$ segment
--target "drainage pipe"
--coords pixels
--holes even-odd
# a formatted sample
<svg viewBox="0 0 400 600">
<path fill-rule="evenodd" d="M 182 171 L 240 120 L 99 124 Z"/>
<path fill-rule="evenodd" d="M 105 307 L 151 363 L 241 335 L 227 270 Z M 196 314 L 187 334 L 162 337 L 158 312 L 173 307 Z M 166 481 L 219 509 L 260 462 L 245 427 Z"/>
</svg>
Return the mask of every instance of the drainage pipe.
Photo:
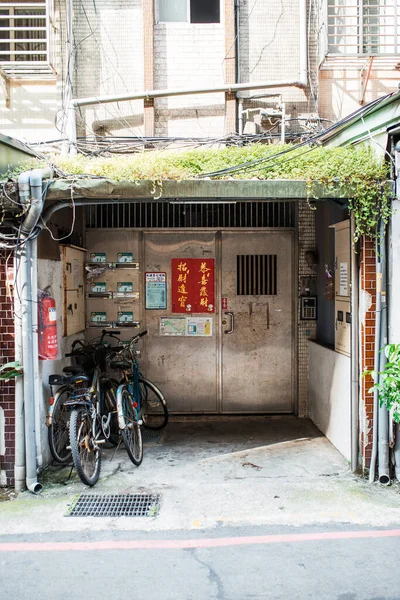
<svg viewBox="0 0 400 600">
<path fill-rule="evenodd" d="M 37 444 L 41 444 L 36 433 L 36 415 L 38 399 L 35 389 L 35 382 L 39 376 L 39 365 L 34 338 L 38 333 L 33 331 L 34 320 L 33 313 L 37 306 L 36 302 L 37 298 L 33 296 L 33 286 L 36 290 L 37 282 L 32 283 L 33 279 L 37 275 L 36 264 L 33 266 L 32 253 L 32 244 L 36 242 L 29 238 L 39 220 L 44 204 L 42 188 L 42 177 L 51 175 L 51 168 L 28 171 L 21 174 L 18 181 L 20 202 L 24 206 L 29 206 L 24 221 L 21 226 L 21 231 L 25 241 L 22 249 L 16 255 L 16 271 L 20 272 L 21 320 L 21 330 L 16 332 L 16 339 L 20 334 L 22 347 L 23 381 L 22 389 L 17 390 L 16 399 L 16 418 L 18 422 L 22 405 L 24 409 L 24 427 L 25 439 L 16 437 L 16 454 L 20 463 L 22 451 L 25 446 L 26 486 L 31 492 L 37 494 L 43 489 L 37 478 Z M 18 485 L 21 486 L 20 467 L 19 464 Z M 21 390 L 24 394 L 21 399 Z"/>
<path fill-rule="evenodd" d="M 25 461 L 25 441 L 24 418 L 24 377 L 17 377 L 15 380 L 15 464 L 14 468 L 15 484 L 15 488 L 18 493 L 25 489 L 26 470 Z M 20 362 L 23 366 L 22 345 L 22 306 L 20 292 L 22 288 L 22 269 L 17 267 L 22 264 L 22 251 L 19 247 L 15 252 L 14 257 L 15 285 L 15 289 L 17 293 L 14 294 L 14 314 L 15 342 L 15 360 Z"/>
<path fill-rule="evenodd" d="M 378 418 L 378 479 L 381 484 L 390 485 L 389 456 L 389 413 L 385 405 L 379 407 Z M 386 246 L 385 225 L 381 219 L 379 236 L 380 238 L 380 258 L 382 275 L 380 292 L 381 300 L 381 310 L 380 331 L 375 332 L 376 337 L 375 344 L 379 339 L 379 349 L 383 348 L 387 343 L 388 339 L 387 334 L 387 319 L 386 268 Z M 379 354 L 379 372 L 382 372 L 387 361 L 385 353 L 381 351 Z M 380 377 L 378 374 L 378 381 Z"/>
<path fill-rule="evenodd" d="M 394 448 L 395 468 L 395 474 L 396 478 L 400 483 L 400 426 L 399 422 L 394 424 L 395 432 L 395 444 Z"/>
<path fill-rule="evenodd" d="M 380 355 L 379 351 L 381 323 L 381 296 L 382 274 L 382 266 L 380 256 L 380 249 L 379 238 L 376 243 L 376 300 L 375 319 L 374 362 L 375 382 L 377 382 L 379 367 Z M 379 408 L 379 403 L 378 390 L 374 388 L 373 401 L 373 416 L 372 423 L 373 435 L 372 444 L 372 451 L 369 474 L 369 482 L 374 483 L 378 450 L 378 430 Z"/>
<path fill-rule="evenodd" d="M 34 388 L 35 408 L 36 455 L 37 466 L 39 470 L 43 467 L 42 440 L 41 432 L 42 428 L 41 424 L 44 420 L 41 413 L 41 400 L 43 396 L 41 382 L 41 374 L 39 366 L 38 333 L 38 317 L 37 302 L 38 292 L 37 277 L 38 271 L 37 242 L 37 238 L 31 240 L 32 261 L 31 265 L 32 285 L 32 322 L 33 344 L 33 361 L 34 377 L 33 384 Z"/>
<path fill-rule="evenodd" d="M 399 222 L 400 188 L 400 140 L 395 144 L 395 150 L 394 154 L 395 160 L 396 198 L 393 203 L 393 213 L 391 221 L 392 229 L 390 237 L 392 244 L 392 254 L 390 263 L 393 271 L 398 268 L 396 263 L 399 256 L 399 245 L 400 241 L 399 228 Z M 400 481 L 400 424 L 393 423 L 395 439 L 394 451 L 395 471 L 396 480 Z M 390 320 L 391 330 L 391 338 L 393 334 L 392 331 L 394 327 L 394 322 L 399 323 L 398 310 L 393 309 L 396 306 L 393 300 L 395 294 L 392 287 L 393 277 L 390 277 L 391 289 L 390 306 L 391 316 Z M 399 334 L 400 330 L 396 327 L 394 338 L 389 341 L 392 343 L 400 343 Z M 397 291 L 397 287 L 394 289 Z"/>
<path fill-rule="evenodd" d="M 35 419 L 34 375 L 33 356 L 32 288 L 31 283 L 31 265 L 32 261 L 31 246 L 32 243 L 28 238 L 24 245 L 22 260 L 22 271 L 24 283 L 23 288 L 21 291 L 23 308 L 22 317 L 23 376 L 24 403 L 25 417 L 26 472 L 26 485 L 27 489 L 35 494 L 41 493 L 42 486 L 37 479 L 36 448 Z"/>
<path fill-rule="evenodd" d="M 357 255 L 354 248 L 355 218 L 352 211 L 350 221 L 350 238 L 351 260 L 351 357 L 351 471 L 355 472 L 358 467 L 359 443 L 359 277 L 357 259 Z"/>
</svg>

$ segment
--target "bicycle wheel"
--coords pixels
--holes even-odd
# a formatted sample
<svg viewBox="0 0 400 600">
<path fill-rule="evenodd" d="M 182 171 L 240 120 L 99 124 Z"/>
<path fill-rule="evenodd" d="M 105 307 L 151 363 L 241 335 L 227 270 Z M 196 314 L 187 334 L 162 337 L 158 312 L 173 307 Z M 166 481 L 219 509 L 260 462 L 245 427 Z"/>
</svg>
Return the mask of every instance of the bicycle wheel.
<svg viewBox="0 0 400 600">
<path fill-rule="evenodd" d="M 127 387 L 125 386 L 121 386 L 120 394 L 121 410 L 125 427 L 121 429 L 121 433 L 128 455 L 133 463 L 138 466 L 141 464 L 143 457 L 143 447 L 141 431 L 141 426 L 137 420 L 137 413 L 132 404 L 132 397 Z"/>
<path fill-rule="evenodd" d="M 139 381 L 142 399 L 142 406 L 143 422 L 145 427 L 152 430 L 161 430 L 167 425 L 169 415 L 166 401 L 162 393 L 156 385 L 140 375 Z"/>
<path fill-rule="evenodd" d="M 48 440 L 50 449 L 53 459 L 59 463 L 64 464 L 69 462 L 71 458 L 71 450 L 68 448 L 69 444 L 69 411 L 64 405 L 65 401 L 70 398 L 72 389 L 68 387 L 60 388 L 55 395 L 54 403 L 51 408 L 51 423 L 48 428 Z"/>
<path fill-rule="evenodd" d="M 104 392 L 102 412 L 106 417 L 111 412 L 110 424 L 109 425 L 110 429 L 108 438 L 108 442 L 115 446 L 118 445 L 120 438 L 120 432 L 118 423 L 117 406 L 116 394 L 119 383 L 113 379 L 109 379 L 104 383 L 103 394 Z"/>
<path fill-rule="evenodd" d="M 70 443 L 73 461 L 76 469 L 81 480 L 85 485 L 92 486 L 97 482 L 100 474 L 101 466 L 101 452 L 93 435 L 92 418 L 87 409 L 83 407 L 73 409 L 70 415 Z M 97 428 L 100 434 L 100 428 Z"/>
</svg>

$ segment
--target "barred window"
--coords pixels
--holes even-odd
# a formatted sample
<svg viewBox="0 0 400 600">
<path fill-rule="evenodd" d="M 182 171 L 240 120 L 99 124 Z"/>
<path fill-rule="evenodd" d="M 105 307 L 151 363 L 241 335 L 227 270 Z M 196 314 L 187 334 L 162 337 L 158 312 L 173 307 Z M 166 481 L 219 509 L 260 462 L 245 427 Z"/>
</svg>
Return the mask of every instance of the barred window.
<svg viewBox="0 0 400 600">
<path fill-rule="evenodd" d="M 396 54 L 400 52 L 400 28 L 398 15 L 400 14 L 400 0 L 350 0 L 327 0 L 327 21 L 328 43 L 328 54 L 366 55 L 371 56 L 385 54 Z"/>
<path fill-rule="evenodd" d="M 32 0 L 28 2 L 22 1 L 6 2 L 0 3 L 0 66 L 6 73 L 31 74 L 35 72 L 43 72 L 43 66 L 50 64 L 49 49 L 49 22 L 50 0 Z"/>
</svg>

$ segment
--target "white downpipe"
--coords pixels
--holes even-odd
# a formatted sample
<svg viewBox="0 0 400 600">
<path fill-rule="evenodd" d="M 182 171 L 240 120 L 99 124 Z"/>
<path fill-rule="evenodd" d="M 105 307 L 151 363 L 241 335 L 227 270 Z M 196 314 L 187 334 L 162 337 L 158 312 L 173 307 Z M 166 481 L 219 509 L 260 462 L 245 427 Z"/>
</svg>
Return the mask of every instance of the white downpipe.
<svg viewBox="0 0 400 600">
<path fill-rule="evenodd" d="M 285 103 L 281 103 L 281 143 L 284 144 L 285 142 L 285 134 L 286 122 L 285 124 L 286 116 L 286 107 Z"/>
<path fill-rule="evenodd" d="M 32 261 L 32 322 L 33 344 L 33 377 L 35 405 L 35 422 L 36 444 L 36 454 L 37 466 L 39 470 L 43 467 L 42 443 L 41 436 L 41 432 L 42 428 L 41 424 L 42 418 L 40 407 L 40 401 L 42 398 L 42 393 L 41 376 L 39 366 L 38 337 L 38 326 L 37 293 L 38 286 L 37 285 L 38 261 L 37 252 L 37 238 L 31 241 Z"/>
<path fill-rule="evenodd" d="M 307 21 L 307 0 L 299 0 L 299 75 L 298 79 L 227 84 L 214 87 L 204 87 L 180 89 L 148 90 L 125 94 L 71 99 L 67 106 L 67 118 L 66 133 L 70 144 L 76 150 L 77 137 L 76 136 L 76 116 L 75 111 L 76 107 L 144 99 L 169 97 L 186 95 L 215 93 L 222 92 L 233 92 L 257 89 L 266 89 L 288 87 L 306 88 L 308 84 Z"/>
<path fill-rule="evenodd" d="M 76 144 L 76 128 L 74 107 L 72 103 L 73 91 L 74 58 L 73 37 L 73 0 L 66 0 L 66 57 L 67 73 L 65 79 L 64 106 L 67 106 L 67 113 L 64 118 L 62 136 L 64 140 L 62 147 L 62 154 L 67 154 L 68 150 L 72 154 L 76 154 L 76 145 L 70 147 L 70 141 L 74 140 Z"/>
<path fill-rule="evenodd" d="M 26 469 L 25 462 L 25 441 L 24 418 L 24 391 L 23 377 L 17 377 L 15 380 L 15 465 L 14 469 L 15 483 L 15 488 L 18 493 L 25 489 Z M 21 250 L 16 250 L 14 257 L 14 262 L 15 282 L 14 287 L 16 291 L 14 295 L 14 307 L 15 317 L 14 321 L 15 333 L 15 360 L 20 362 L 23 366 L 22 347 L 22 309 L 20 291 L 22 288 Z"/>
<path fill-rule="evenodd" d="M 36 240 L 29 239 L 39 220 L 43 207 L 42 178 L 51 175 L 51 168 L 45 168 L 21 173 L 18 182 L 21 205 L 29 206 L 24 221 L 21 226 L 22 235 L 26 238 L 23 247 L 16 255 L 16 270 L 19 274 L 18 287 L 21 304 L 17 303 L 21 325 L 20 329 L 16 319 L 16 352 L 22 356 L 23 373 L 22 384 L 16 392 L 16 425 L 21 441 L 16 434 L 16 475 L 19 487 L 23 486 L 21 478 L 22 469 L 26 467 L 26 488 L 34 494 L 40 493 L 42 486 L 37 479 L 38 457 L 41 461 L 41 451 L 36 451 L 41 439 L 37 437 L 38 407 L 37 381 L 39 376 L 38 356 L 35 335 L 37 344 L 37 326 L 34 334 L 34 324 L 37 319 L 37 261 Z M 23 413 L 23 427 L 19 417 Z M 22 455 L 24 450 L 25 456 L 23 462 Z M 18 348 L 19 338 L 22 342 Z M 24 444 L 21 442 L 24 436 Z"/>
</svg>

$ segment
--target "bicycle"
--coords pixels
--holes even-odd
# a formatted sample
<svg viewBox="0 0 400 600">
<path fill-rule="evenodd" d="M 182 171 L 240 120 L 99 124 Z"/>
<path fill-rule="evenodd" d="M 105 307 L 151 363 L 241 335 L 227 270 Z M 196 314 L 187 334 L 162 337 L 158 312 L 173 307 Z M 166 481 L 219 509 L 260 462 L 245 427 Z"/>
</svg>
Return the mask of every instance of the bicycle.
<svg viewBox="0 0 400 600">
<path fill-rule="evenodd" d="M 86 485 L 93 486 L 98 480 L 101 469 L 101 447 L 111 437 L 113 416 L 117 424 L 115 397 L 113 395 L 113 384 L 111 379 L 104 377 L 105 365 L 107 357 L 120 351 L 120 347 L 106 347 L 102 345 L 104 337 L 111 334 L 103 329 L 100 345 L 83 347 L 79 354 L 89 356 L 94 364 L 93 375 L 83 374 L 79 376 L 83 386 L 73 389 L 69 399 L 64 402 L 64 406 L 70 410 L 69 431 L 70 448 L 74 465 L 82 482 Z M 104 389 L 104 381 L 108 382 L 108 386 Z M 106 406 L 108 397 L 108 406 Z"/>
<path fill-rule="evenodd" d="M 50 451 L 54 460 L 61 464 L 67 464 L 71 459 L 71 449 L 69 445 L 69 437 L 70 409 L 65 403 L 69 400 L 75 388 L 82 388 L 83 381 L 81 375 L 93 372 L 94 364 L 91 355 L 95 349 L 93 345 L 81 340 L 75 340 L 72 345 L 71 352 L 65 356 L 72 357 L 80 364 L 64 367 L 63 375 L 53 374 L 49 376 L 49 382 L 51 393 L 46 421 L 48 432 L 48 440 Z M 103 412 L 111 413 L 109 441 L 116 446 L 119 440 L 118 420 L 116 414 L 116 390 L 119 382 L 106 377 L 101 377 L 101 387 L 103 403 Z M 53 386 L 58 386 L 57 391 L 53 393 Z M 103 341 L 106 329 L 103 333 L 100 343 Z M 108 331 L 106 334 L 114 338 Z M 81 347 L 76 349 L 77 344 Z"/>
<path fill-rule="evenodd" d="M 134 345 L 149 332 L 143 331 L 132 338 L 125 349 L 120 354 L 119 359 L 111 362 L 111 368 L 122 372 L 122 381 L 117 390 L 117 408 L 119 428 L 128 454 L 134 464 L 140 465 L 143 458 L 143 446 L 141 430 L 141 424 L 150 429 L 162 429 L 168 423 L 168 411 L 165 399 L 160 390 L 140 373 L 137 357 L 141 352 L 134 350 Z"/>
</svg>

